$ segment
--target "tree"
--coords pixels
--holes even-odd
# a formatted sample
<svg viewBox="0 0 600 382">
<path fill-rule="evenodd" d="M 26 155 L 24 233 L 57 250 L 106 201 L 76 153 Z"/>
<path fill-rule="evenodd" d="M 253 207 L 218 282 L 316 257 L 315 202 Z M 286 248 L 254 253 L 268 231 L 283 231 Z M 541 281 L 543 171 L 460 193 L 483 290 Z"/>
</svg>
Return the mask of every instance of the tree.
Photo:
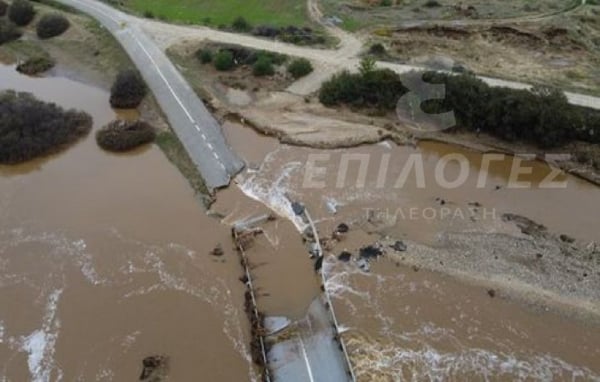
<svg viewBox="0 0 600 382">
<path fill-rule="evenodd" d="M 25 0 L 14 0 L 10 6 L 8 10 L 8 16 L 10 20 L 19 26 L 24 26 L 30 23 L 34 17 L 35 13 L 34 7 L 29 1 Z"/>
<path fill-rule="evenodd" d="M 213 52 L 209 49 L 199 49 L 196 53 L 196 57 L 204 64 L 209 63 L 213 60 Z"/>
<path fill-rule="evenodd" d="M 156 134 L 154 128 L 146 122 L 140 121 L 130 121 L 116 120 L 99 130 L 96 134 L 96 141 L 99 146 L 108 151 L 120 152 L 127 151 L 140 146 L 154 141 Z"/>
<path fill-rule="evenodd" d="M 132 69 L 121 71 L 118 75 L 111 89 L 110 104 L 116 108 L 136 108 L 141 103 L 147 92 L 147 87 L 144 81 L 138 72 Z"/>
<path fill-rule="evenodd" d="M 273 64 L 270 59 L 266 56 L 259 56 L 257 60 L 253 66 L 253 74 L 256 76 L 269 76 L 274 74 L 275 70 Z"/>
<path fill-rule="evenodd" d="M 63 33 L 71 26 L 67 18 L 60 14 L 47 14 L 42 17 L 38 22 L 36 30 L 38 37 L 42 39 L 46 39 L 61 35 Z"/>
<path fill-rule="evenodd" d="M 289 64 L 286 70 L 296 79 L 303 77 L 307 75 L 313 71 L 313 67 L 310 61 L 304 58 L 296 59 Z"/>
<path fill-rule="evenodd" d="M 7 11 L 8 7 L 8 5 L 5 1 L 1 0 L 0 1 L 0 17 L 5 15 Z"/>
<path fill-rule="evenodd" d="M 0 19 L 0 45 L 17 39 L 21 37 L 22 33 L 18 29 L 15 24 L 8 20 Z"/>
<path fill-rule="evenodd" d="M 214 65 L 217 70 L 222 71 L 228 71 L 232 69 L 235 65 L 234 58 L 233 60 L 233 55 L 230 51 L 226 50 L 220 50 L 214 58 Z"/>
</svg>

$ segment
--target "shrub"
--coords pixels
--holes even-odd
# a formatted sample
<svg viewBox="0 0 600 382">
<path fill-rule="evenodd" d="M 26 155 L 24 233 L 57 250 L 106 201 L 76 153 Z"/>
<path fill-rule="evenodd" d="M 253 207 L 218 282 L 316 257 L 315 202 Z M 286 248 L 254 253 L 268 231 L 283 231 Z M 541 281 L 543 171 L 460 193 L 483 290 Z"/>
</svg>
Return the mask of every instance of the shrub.
<svg viewBox="0 0 600 382">
<path fill-rule="evenodd" d="M 233 60 L 233 55 L 230 51 L 226 50 L 221 50 L 215 55 L 214 60 L 214 65 L 217 70 L 222 71 L 227 71 L 232 69 L 235 65 L 234 58 Z"/>
<path fill-rule="evenodd" d="M 212 62 L 213 58 L 213 52 L 209 49 L 199 49 L 196 53 L 196 57 L 204 64 Z"/>
<path fill-rule="evenodd" d="M 0 45 L 17 39 L 21 37 L 21 33 L 18 29 L 15 24 L 7 20 L 0 19 Z"/>
<path fill-rule="evenodd" d="M 386 54 L 386 50 L 382 43 L 374 43 L 369 49 L 369 53 L 373 55 L 380 56 L 382 56 Z"/>
<path fill-rule="evenodd" d="M 69 28 L 70 24 L 67 18 L 62 15 L 58 14 L 49 14 L 43 16 L 39 21 L 36 29 L 38 37 L 42 39 L 46 39 L 61 35 L 63 33 Z"/>
<path fill-rule="evenodd" d="M 25 0 L 14 0 L 10 6 L 8 10 L 8 16 L 10 20 L 19 26 L 24 26 L 30 23 L 34 17 L 35 13 L 34 7 L 29 1 Z"/>
<path fill-rule="evenodd" d="M 251 26 L 246 19 L 240 16 L 233 21 L 232 26 L 233 30 L 237 31 L 238 32 L 245 32 L 250 31 L 252 27 Z"/>
<path fill-rule="evenodd" d="M 0 1 L 0 17 L 5 15 L 7 11 L 8 7 L 8 5 L 5 1 L 1 0 Z"/>
<path fill-rule="evenodd" d="M 303 77 L 307 75 L 313 71 L 313 67 L 310 61 L 304 58 L 296 59 L 289 64 L 286 70 L 296 79 Z"/>
<path fill-rule="evenodd" d="M 439 7 L 442 5 L 436 0 L 429 0 L 425 2 L 424 6 L 430 8 Z"/>
<path fill-rule="evenodd" d="M 28 59 L 17 66 L 16 69 L 19 72 L 28 75 L 33 75 L 42 73 L 54 67 L 55 63 L 51 58 L 44 56 L 36 56 Z"/>
<path fill-rule="evenodd" d="M 269 76 L 274 74 L 275 70 L 273 64 L 270 59 L 266 56 L 260 56 L 254 64 L 253 67 L 253 74 L 256 76 Z"/>
<path fill-rule="evenodd" d="M 146 10 L 143 12 L 143 16 L 146 18 L 150 19 L 154 19 L 155 17 L 153 12 L 149 10 Z"/>
<path fill-rule="evenodd" d="M 120 152 L 127 151 L 140 146 L 154 141 L 156 136 L 154 128 L 147 123 L 142 121 L 130 121 L 116 120 L 99 130 L 96 134 L 96 140 L 99 146 L 107 151 Z"/>
<path fill-rule="evenodd" d="M 36 157 L 45 155 L 55 152 L 85 136 L 90 131 L 92 124 L 92 118 L 87 114 L 71 110 L 67 111 L 54 104 L 38 101 L 30 93 L 17 93 L 13 91 L 0 92 L 0 163 L 11 164 L 23 162 Z"/>
<path fill-rule="evenodd" d="M 139 73 L 135 70 L 124 70 L 119 73 L 111 89 L 110 103 L 112 107 L 119 108 L 135 108 L 141 103 L 147 92 L 147 88 L 145 83 Z"/>
</svg>

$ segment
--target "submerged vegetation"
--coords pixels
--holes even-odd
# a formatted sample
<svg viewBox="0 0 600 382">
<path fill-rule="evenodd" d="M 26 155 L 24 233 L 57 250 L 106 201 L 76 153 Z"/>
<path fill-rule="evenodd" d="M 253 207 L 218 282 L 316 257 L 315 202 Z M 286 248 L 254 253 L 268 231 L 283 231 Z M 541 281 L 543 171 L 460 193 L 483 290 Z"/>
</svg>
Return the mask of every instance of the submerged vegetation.
<svg viewBox="0 0 600 382">
<path fill-rule="evenodd" d="M 137 108 L 147 94 L 147 86 L 139 73 L 135 70 L 123 70 L 118 74 L 114 83 L 111 89 L 110 102 L 111 106 L 115 108 Z"/>
<path fill-rule="evenodd" d="M 427 114 L 433 115 L 453 111 L 459 127 L 475 131 L 487 132 L 497 137 L 510 141 L 521 141 L 533 143 L 543 148 L 558 147 L 575 140 L 580 140 L 595 143 L 600 143 L 600 112 L 570 105 L 565 95 L 559 90 L 547 87 L 536 87 L 530 90 L 521 90 L 490 86 L 473 76 L 467 74 L 455 75 L 432 72 L 414 72 L 401 76 L 389 69 L 377 69 L 366 60 L 362 61 L 359 73 L 342 72 L 334 76 L 323 84 L 319 93 L 319 99 L 325 106 L 344 105 L 360 108 L 374 108 L 386 111 L 394 111 L 402 98 L 401 106 L 414 110 L 419 107 Z M 442 84 L 443 92 L 432 94 L 424 91 L 433 84 Z M 417 94 L 430 94 L 425 99 L 421 99 Z"/>
<path fill-rule="evenodd" d="M 99 130 L 96 134 L 96 139 L 99 146 L 108 151 L 119 152 L 127 151 L 148 143 L 153 142 L 156 136 L 154 128 L 146 122 L 140 121 L 132 121 L 116 120 Z"/>
<path fill-rule="evenodd" d="M 21 73 L 28 75 L 34 75 L 42 73 L 54 67 L 55 63 L 51 58 L 44 56 L 34 56 L 21 63 L 17 65 L 16 70 Z"/>
<path fill-rule="evenodd" d="M 46 103 L 38 100 L 28 93 L 19 93 L 12 91 L 5 91 L 0 93 L 0 163 L 7 164 L 15 164 L 55 152 L 76 141 L 87 134 L 90 130 L 92 125 L 92 119 L 88 114 L 72 110 L 65 110 L 53 103 Z"/>
</svg>

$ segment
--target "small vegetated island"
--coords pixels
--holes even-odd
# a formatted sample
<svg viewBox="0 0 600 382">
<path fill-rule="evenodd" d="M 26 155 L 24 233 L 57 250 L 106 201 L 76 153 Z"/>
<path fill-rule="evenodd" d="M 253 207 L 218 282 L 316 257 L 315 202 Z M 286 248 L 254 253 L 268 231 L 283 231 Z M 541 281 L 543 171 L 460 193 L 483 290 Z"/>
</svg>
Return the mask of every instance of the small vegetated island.
<svg viewBox="0 0 600 382">
<path fill-rule="evenodd" d="M 47 155 L 61 150 L 88 134 L 92 126 L 92 118 L 86 113 L 73 110 L 66 110 L 55 104 L 39 101 L 32 95 L 28 93 L 19 93 L 12 91 L 2 91 L 0 95 L 0 164 L 17 164 L 38 157 Z"/>
</svg>

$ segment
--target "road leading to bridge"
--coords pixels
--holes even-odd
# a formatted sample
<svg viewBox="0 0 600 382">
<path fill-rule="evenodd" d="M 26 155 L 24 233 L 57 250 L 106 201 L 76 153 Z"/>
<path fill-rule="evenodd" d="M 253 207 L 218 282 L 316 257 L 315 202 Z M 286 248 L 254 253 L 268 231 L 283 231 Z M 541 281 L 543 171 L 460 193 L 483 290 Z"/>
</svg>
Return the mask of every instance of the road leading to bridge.
<svg viewBox="0 0 600 382">
<path fill-rule="evenodd" d="M 184 146 L 203 178 L 208 188 L 212 190 L 229 185 L 231 178 L 243 168 L 243 163 L 232 151 L 222 134 L 221 127 L 163 52 L 134 22 L 134 18 L 99 2 L 87 0 L 56 0 L 59 2 L 77 9 L 97 19 L 120 43 L 131 58 L 147 83 L 168 119 L 171 126 Z"/>
</svg>

